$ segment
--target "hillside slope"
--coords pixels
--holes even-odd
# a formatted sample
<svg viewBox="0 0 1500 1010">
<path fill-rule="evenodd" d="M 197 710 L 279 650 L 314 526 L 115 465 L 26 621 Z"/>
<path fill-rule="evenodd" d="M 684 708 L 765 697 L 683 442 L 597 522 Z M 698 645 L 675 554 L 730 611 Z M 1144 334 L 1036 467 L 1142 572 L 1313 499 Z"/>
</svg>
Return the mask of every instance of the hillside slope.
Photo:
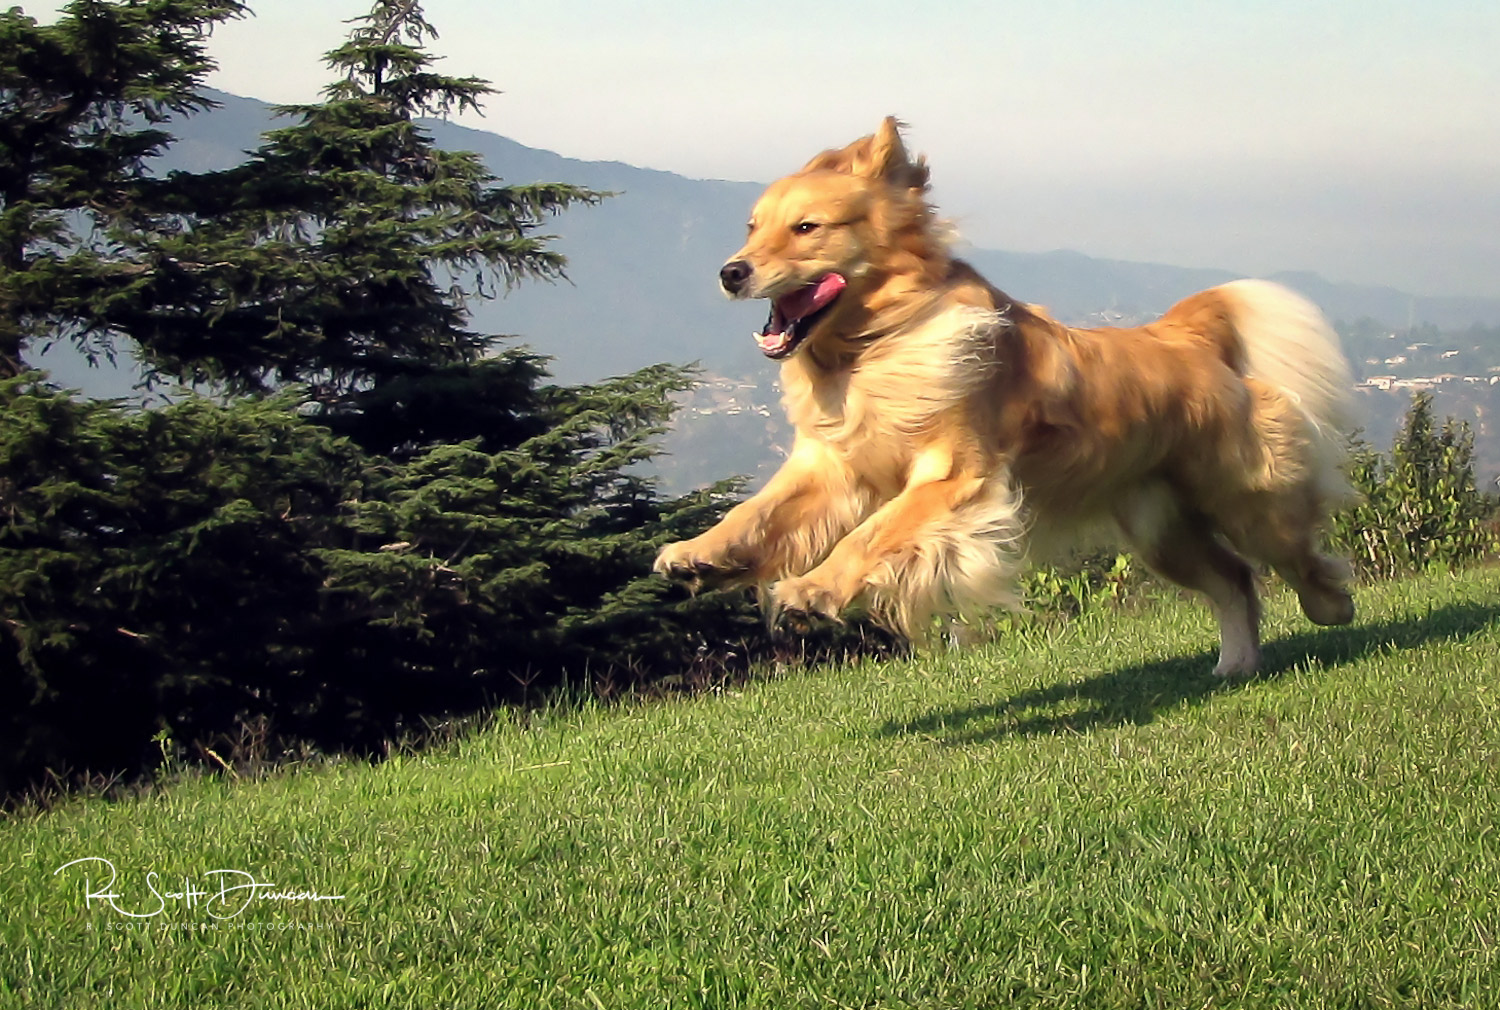
<svg viewBox="0 0 1500 1010">
<path fill-rule="evenodd" d="M 7 1006 L 300 1007 L 365 1006 L 736 1007 L 1481 1007 L 1500 989 L 1500 848 L 1500 570 L 1493 568 L 1365 588 L 1358 624 L 1341 630 L 1310 629 L 1284 593 L 1270 598 L 1266 676 L 1243 684 L 1211 678 L 1212 623 L 1203 608 L 1167 598 L 1137 614 L 1099 613 L 1069 625 L 1027 627 L 974 650 L 795 672 L 693 698 L 519 715 L 443 750 L 400 756 L 376 767 L 342 763 L 253 782 L 187 780 L 139 802 L 83 801 L 0 823 L 0 871 L 7 913 L 0 928 L 0 995 Z M 246 907 L 239 892 L 220 900 L 215 869 L 230 869 L 276 887 Z M 132 920 L 84 893 L 107 889 L 104 863 L 59 866 L 86 857 L 111 860 L 120 908 L 150 917 Z"/>
</svg>

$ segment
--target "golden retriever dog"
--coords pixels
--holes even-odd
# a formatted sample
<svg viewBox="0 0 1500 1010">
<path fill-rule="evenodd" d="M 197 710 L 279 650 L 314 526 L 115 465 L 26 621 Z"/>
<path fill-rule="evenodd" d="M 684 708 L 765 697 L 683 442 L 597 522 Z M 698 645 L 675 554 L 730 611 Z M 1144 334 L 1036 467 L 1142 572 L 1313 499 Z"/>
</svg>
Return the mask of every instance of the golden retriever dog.
<svg viewBox="0 0 1500 1010">
<path fill-rule="evenodd" d="M 1015 578 L 1025 562 L 1074 542 L 1088 530 L 1112 527 L 1154 572 L 1209 598 L 1222 633 L 1217 675 L 1249 675 L 1259 662 L 1259 609 L 1251 560 L 1266 563 L 1295 589 L 1306 617 L 1323 626 L 1352 621 L 1348 566 L 1320 551 L 1320 528 L 1347 488 L 1340 465 L 1353 388 L 1335 334 L 1314 306 L 1287 289 L 1266 281 L 1237 281 L 1190 296 L 1153 323 L 1133 328 L 1072 329 L 1002 292 L 949 252 L 946 231 L 927 199 L 929 169 L 906 153 L 896 120 L 887 118 L 873 135 L 814 157 L 802 170 L 771 185 L 752 209 L 747 242 L 722 268 L 719 281 L 729 298 L 769 300 L 771 318 L 756 339 L 765 355 L 780 362 L 782 393 L 797 436 L 786 462 L 761 490 L 696 539 L 668 544 L 655 562 L 658 572 L 694 583 L 758 585 L 774 615 L 835 618 L 854 603 L 908 637 L 921 637 L 937 613 L 975 614 L 1016 603 Z"/>
</svg>

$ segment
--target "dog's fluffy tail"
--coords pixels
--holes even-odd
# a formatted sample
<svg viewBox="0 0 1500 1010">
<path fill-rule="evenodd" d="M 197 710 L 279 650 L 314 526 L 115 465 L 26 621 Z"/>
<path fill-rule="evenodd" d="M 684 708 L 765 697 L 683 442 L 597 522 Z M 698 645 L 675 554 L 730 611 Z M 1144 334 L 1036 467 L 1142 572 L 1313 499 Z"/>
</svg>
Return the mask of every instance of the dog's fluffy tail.
<svg viewBox="0 0 1500 1010">
<path fill-rule="evenodd" d="M 1349 491 L 1343 468 L 1347 437 L 1357 419 L 1351 374 L 1337 335 L 1317 307 L 1296 292 L 1270 281 L 1240 280 L 1215 289 L 1229 302 L 1233 324 L 1245 351 L 1247 378 L 1255 379 L 1280 392 L 1305 419 L 1313 482 L 1325 503 L 1334 504 L 1348 498 Z"/>
</svg>

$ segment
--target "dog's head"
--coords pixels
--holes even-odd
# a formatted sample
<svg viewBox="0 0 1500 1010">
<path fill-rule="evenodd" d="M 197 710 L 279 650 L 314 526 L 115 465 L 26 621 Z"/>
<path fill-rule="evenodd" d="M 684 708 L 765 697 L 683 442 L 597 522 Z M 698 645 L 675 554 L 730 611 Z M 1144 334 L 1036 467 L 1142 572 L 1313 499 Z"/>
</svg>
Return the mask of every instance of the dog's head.
<svg viewBox="0 0 1500 1010">
<path fill-rule="evenodd" d="M 720 270 L 720 286 L 731 299 L 765 298 L 771 301 L 770 319 L 756 338 L 764 354 L 775 359 L 787 358 L 808 340 L 823 333 L 847 330 L 838 321 L 856 318 L 871 294 L 890 282 L 893 274 L 923 269 L 937 246 L 931 235 L 931 208 L 925 201 L 928 173 L 925 162 L 908 158 L 895 118 L 886 118 L 876 132 L 841 149 L 827 151 L 814 158 L 802 170 L 771 185 L 752 209 L 747 242 Z"/>
</svg>

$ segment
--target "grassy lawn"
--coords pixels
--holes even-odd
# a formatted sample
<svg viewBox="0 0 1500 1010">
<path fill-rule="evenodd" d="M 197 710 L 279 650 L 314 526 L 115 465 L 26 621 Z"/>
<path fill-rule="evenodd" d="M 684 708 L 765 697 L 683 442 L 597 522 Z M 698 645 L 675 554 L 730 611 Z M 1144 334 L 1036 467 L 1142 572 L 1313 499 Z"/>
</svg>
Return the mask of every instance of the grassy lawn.
<svg viewBox="0 0 1500 1010">
<path fill-rule="evenodd" d="M 1167 599 L 1136 614 L 1095 614 L 1067 626 L 1029 628 L 981 648 L 778 676 L 705 698 L 547 712 L 374 768 L 348 763 L 294 771 L 260 782 L 190 779 L 137 802 L 82 801 L 0 822 L 0 1006 L 9 1007 L 824 1007 L 1500 1007 L 1500 569 L 1377 585 L 1360 593 L 1361 620 L 1349 629 L 1312 629 L 1283 594 L 1268 601 L 1268 674 L 1240 685 L 1211 678 L 1213 627 L 1203 607 Z M 238 869 L 278 891 L 251 902 L 170 896 L 221 888 L 213 869 Z M 111 860 L 119 909 L 153 916 L 132 919 L 109 907 L 104 863 L 57 867 L 85 856 Z"/>
</svg>

